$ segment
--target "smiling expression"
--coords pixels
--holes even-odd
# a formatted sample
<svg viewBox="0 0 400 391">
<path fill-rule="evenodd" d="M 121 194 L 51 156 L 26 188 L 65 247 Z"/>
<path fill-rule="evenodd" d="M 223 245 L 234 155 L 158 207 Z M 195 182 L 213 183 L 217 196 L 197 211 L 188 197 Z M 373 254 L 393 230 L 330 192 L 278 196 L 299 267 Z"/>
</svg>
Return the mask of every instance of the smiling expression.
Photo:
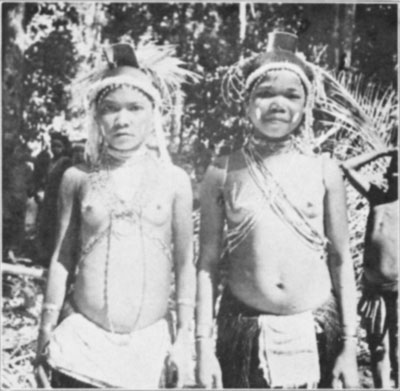
<svg viewBox="0 0 400 391">
<path fill-rule="evenodd" d="M 303 118 L 305 109 L 306 97 L 304 88 L 299 78 L 295 73 L 288 70 L 274 70 L 268 72 L 263 78 L 261 82 L 256 85 L 251 92 L 249 99 L 247 111 L 250 118 L 256 130 L 260 135 L 275 139 L 283 138 L 291 133 L 298 128 Z"/>
<path fill-rule="evenodd" d="M 153 104 L 140 90 L 125 86 L 123 86 L 108 93 L 99 103 L 97 109 L 97 121 L 103 133 L 106 142 L 109 147 L 119 150 L 135 150 L 145 146 L 147 139 L 151 133 L 153 128 Z"/>
</svg>

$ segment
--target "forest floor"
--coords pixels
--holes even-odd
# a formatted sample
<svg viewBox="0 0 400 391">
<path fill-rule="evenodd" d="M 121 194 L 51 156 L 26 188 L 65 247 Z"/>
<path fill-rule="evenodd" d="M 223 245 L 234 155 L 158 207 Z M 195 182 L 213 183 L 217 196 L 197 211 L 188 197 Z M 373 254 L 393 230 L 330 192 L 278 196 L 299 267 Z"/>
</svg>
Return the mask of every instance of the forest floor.
<svg viewBox="0 0 400 391">
<path fill-rule="evenodd" d="M 2 318 L 2 364 L 1 389 L 15 388 L 22 389 L 31 389 L 37 387 L 33 372 L 33 361 L 35 357 L 36 343 L 38 332 L 38 326 L 43 298 L 44 281 L 25 276 L 24 277 L 3 273 Z M 360 384 L 361 388 L 373 388 L 371 373 L 369 366 L 369 355 L 365 339 L 365 333 L 361 330 L 358 346 L 358 357 Z M 193 383 L 186 386 L 196 387 L 193 374 Z"/>
</svg>

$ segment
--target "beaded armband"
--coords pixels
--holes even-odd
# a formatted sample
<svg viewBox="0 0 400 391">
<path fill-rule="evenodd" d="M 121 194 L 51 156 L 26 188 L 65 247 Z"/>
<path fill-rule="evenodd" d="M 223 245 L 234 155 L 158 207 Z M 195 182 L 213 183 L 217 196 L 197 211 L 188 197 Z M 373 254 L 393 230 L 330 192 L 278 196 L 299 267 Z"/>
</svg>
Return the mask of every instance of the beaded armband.
<svg viewBox="0 0 400 391">
<path fill-rule="evenodd" d="M 195 304 L 193 300 L 186 298 L 181 298 L 183 299 L 178 299 L 177 301 L 177 305 L 183 305 L 188 306 L 194 308 L 195 306 Z"/>
<path fill-rule="evenodd" d="M 213 338 L 213 334 L 214 328 L 212 324 L 204 323 L 198 323 L 196 326 L 196 331 L 195 336 L 196 340 L 206 339 L 210 339 Z"/>
<path fill-rule="evenodd" d="M 42 307 L 43 311 L 56 312 L 60 312 L 60 307 L 52 303 L 44 303 Z"/>
</svg>

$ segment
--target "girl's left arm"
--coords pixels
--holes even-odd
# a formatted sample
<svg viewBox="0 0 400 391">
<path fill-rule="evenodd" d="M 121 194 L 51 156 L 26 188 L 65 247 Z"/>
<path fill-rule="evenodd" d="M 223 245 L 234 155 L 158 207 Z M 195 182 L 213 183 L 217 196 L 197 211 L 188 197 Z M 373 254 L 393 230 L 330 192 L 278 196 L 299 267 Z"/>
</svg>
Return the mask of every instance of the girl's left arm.
<svg viewBox="0 0 400 391">
<path fill-rule="evenodd" d="M 326 160 L 324 166 L 324 178 L 326 189 L 326 193 L 324 201 L 324 211 L 325 233 L 329 241 L 328 250 L 328 265 L 330 272 L 333 288 L 338 299 L 342 322 L 343 349 L 336 362 L 333 375 L 334 382 L 341 381 L 346 388 L 357 388 L 358 384 L 358 376 L 356 355 L 357 347 L 357 338 L 356 289 L 353 264 L 350 252 L 350 243 L 348 227 L 346 200 L 345 189 L 340 169 L 332 160 Z"/>
<path fill-rule="evenodd" d="M 176 168 L 177 175 L 175 177 L 176 193 L 173 208 L 172 226 L 173 236 L 173 255 L 175 267 L 176 293 L 177 306 L 178 334 L 187 330 L 193 319 L 196 287 L 196 274 L 193 256 L 193 230 L 192 207 L 193 203 L 191 183 L 189 177 L 183 170 Z"/>
<path fill-rule="evenodd" d="M 177 370 L 177 387 L 182 387 L 190 374 L 188 365 L 192 360 L 191 356 L 192 330 L 195 303 L 196 281 L 196 271 L 194 262 L 193 247 L 193 228 L 192 209 L 193 201 L 191 184 L 189 176 L 182 169 L 175 167 L 174 184 L 176 189 L 173 207 L 172 225 L 173 241 L 173 252 L 175 276 L 177 319 L 177 333 L 175 342 L 171 352 L 170 360 Z"/>
</svg>

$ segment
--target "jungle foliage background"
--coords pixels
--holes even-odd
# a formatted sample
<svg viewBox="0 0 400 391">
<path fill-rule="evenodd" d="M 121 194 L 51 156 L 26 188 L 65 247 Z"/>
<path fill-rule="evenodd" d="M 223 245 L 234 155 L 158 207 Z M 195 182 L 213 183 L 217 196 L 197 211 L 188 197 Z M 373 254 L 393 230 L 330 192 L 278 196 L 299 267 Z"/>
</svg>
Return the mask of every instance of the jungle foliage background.
<svg viewBox="0 0 400 391">
<path fill-rule="evenodd" d="M 240 133 L 241 123 L 223 104 L 220 92 L 221 77 L 228 66 L 240 59 L 265 48 L 268 32 L 278 29 L 296 33 L 300 38 L 299 49 L 309 59 L 331 70 L 363 75 L 367 81 L 384 85 L 397 85 L 397 4 L 349 4 L 203 3 L 58 3 L 2 3 L 2 62 L 3 162 L 7 163 L 12 147 L 20 136 L 27 140 L 36 140 L 41 133 L 56 130 L 72 133 L 80 131 L 79 117 L 68 107 L 70 83 L 79 72 L 92 66 L 94 53 L 101 51 L 101 45 L 128 37 L 137 42 L 144 36 L 160 44 L 169 43 L 176 45 L 177 55 L 187 62 L 189 68 L 200 73 L 203 79 L 196 85 L 186 88 L 186 101 L 180 134 L 171 135 L 170 150 L 178 159 L 198 169 L 204 168 L 212 150 L 222 143 L 236 138 Z"/>
<path fill-rule="evenodd" d="M 200 83 L 185 88 L 186 97 L 180 130 L 177 134 L 169 134 L 169 148 L 175 162 L 185 168 L 192 177 L 196 200 L 198 195 L 197 189 L 203 173 L 213 155 L 237 144 L 242 140 L 244 123 L 234 110 L 229 110 L 221 98 L 221 78 L 229 65 L 266 47 L 268 32 L 278 29 L 299 34 L 299 50 L 310 60 L 335 73 L 339 72 L 357 83 L 355 89 L 361 88 L 361 82 L 374 91 L 366 98 L 367 111 L 373 112 L 388 90 L 397 92 L 398 59 L 397 46 L 398 8 L 396 2 L 327 4 L 254 3 L 225 3 L 175 2 L 149 3 L 63 2 L 19 3 L 3 2 L 2 7 L 2 176 L 3 197 L 8 191 L 8 174 L 11 170 L 13 149 L 21 140 L 37 147 L 42 136 L 54 131 L 64 132 L 72 138 L 80 138 L 84 132 L 79 111 L 69 105 L 71 83 L 79 73 L 92 67 L 95 55 L 104 44 L 128 38 L 136 43 L 144 39 L 176 45 L 176 54 L 188 63 L 187 67 L 201 75 Z M 31 277 L 12 276 L 5 282 L 3 274 L 3 311 L 2 388 L 33 388 L 32 364 L 43 285 Z M 362 273 L 361 266 L 365 220 L 368 210 L 366 202 L 348 186 L 349 217 L 354 263 L 358 279 Z M 373 148 L 371 144 L 352 145 L 356 140 L 338 132 L 325 146 L 334 156 L 341 158 Z M 359 356 L 363 387 L 372 387 L 368 368 L 368 354 L 361 340 Z M 392 133 L 388 139 L 385 134 L 383 143 L 396 142 Z M 378 165 L 372 169 L 377 175 L 381 169 Z"/>
</svg>

